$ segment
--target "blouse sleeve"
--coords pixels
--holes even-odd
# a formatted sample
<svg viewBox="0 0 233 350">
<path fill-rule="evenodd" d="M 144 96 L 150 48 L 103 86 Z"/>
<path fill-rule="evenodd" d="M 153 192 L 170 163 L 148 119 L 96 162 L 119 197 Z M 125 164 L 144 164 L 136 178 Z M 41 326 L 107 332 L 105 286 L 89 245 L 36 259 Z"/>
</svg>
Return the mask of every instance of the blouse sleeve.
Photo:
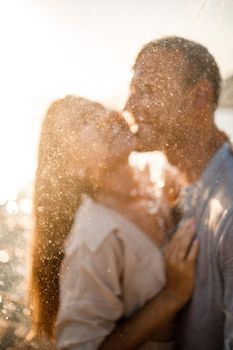
<svg viewBox="0 0 233 350">
<path fill-rule="evenodd" d="M 124 308 L 122 300 L 122 290 L 121 285 L 122 265 L 123 255 L 121 243 L 115 234 L 111 232 L 101 244 L 96 251 L 92 251 L 84 244 L 80 246 L 69 256 L 65 257 L 60 279 L 60 306 L 58 315 L 56 331 L 57 345 L 57 349 L 68 350 L 92 350 L 97 349 L 102 342 L 112 331 L 116 323 L 123 315 Z"/>
</svg>

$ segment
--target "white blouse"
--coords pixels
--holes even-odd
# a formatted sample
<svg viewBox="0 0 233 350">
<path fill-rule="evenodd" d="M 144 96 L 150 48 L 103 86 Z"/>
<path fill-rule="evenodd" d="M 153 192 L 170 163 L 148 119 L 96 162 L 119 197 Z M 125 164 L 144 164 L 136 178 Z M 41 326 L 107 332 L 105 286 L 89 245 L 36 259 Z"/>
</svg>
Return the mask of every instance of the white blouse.
<svg viewBox="0 0 233 350">
<path fill-rule="evenodd" d="M 135 225 L 114 211 L 93 201 L 88 196 L 77 211 L 73 226 L 65 245 L 65 254 L 62 264 L 60 276 L 60 303 L 56 326 L 57 348 L 69 350 L 92 350 L 97 349 L 103 341 L 113 330 L 118 320 L 131 315 L 161 290 L 165 284 L 165 275 L 162 254 L 156 245 Z M 171 349 L 170 344 L 160 344 L 150 342 L 139 348 L 145 350 Z"/>
</svg>

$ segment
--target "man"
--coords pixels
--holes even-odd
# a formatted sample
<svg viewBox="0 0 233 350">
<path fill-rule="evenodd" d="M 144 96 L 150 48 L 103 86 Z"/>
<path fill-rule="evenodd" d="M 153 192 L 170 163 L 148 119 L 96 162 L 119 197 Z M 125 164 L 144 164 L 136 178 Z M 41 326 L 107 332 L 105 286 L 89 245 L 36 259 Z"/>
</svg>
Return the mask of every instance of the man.
<svg viewBox="0 0 233 350">
<path fill-rule="evenodd" d="M 214 114 L 218 101 L 220 89 L 220 76 L 217 64 L 206 48 L 194 42 L 182 38 L 168 37 L 148 44 L 142 49 L 137 58 L 134 67 L 134 76 L 131 83 L 131 94 L 126 104 L 125 110 L 132 114 L 139 126 L 138 133 L 142 150 L 160 150 L 164 151 L 169 161 L 183 172 L 190 183 L 198 181 L 193 187 L 193 191 L 189 191 L 185 203 L 190 205 L 184 207 L 184 216 L 192 215 L 196 218 L 197 230 L 197 236 L 200 243 L 200 251 L 197 263 L 196 280 L 192 300 L 183 312 L 178 329 L 178 348 L 188 350 L 198 350 L 233 349 L 233 199 L 233 154 L 226 135 L 217 128 L 214 121 Z"/>
</svg>

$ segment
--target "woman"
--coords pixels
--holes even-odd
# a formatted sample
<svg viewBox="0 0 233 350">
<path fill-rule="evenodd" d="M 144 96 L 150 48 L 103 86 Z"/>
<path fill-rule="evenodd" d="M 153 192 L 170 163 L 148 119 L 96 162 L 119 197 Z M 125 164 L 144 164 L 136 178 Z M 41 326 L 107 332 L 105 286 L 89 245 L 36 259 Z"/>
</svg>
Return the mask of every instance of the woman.
<svg viewBox="0 0 233 350">
<path fill-rule="evenodd" d="M 176 313 L 189 299 L 193 283 L 194 264 L 197 253 L 196 241 L 188 251 L 194 233 L 193 222 L 180 229 L 166 250 L 167 270 L 167 281 L 166 286 L 162 257 L 155 243 L 161 243 L 154 229 L 154 218 L 145 211 L 146 198 L 140 198 L 135 195 L 135 184 L 126 161 L 129 153 L 133 146 L 133 139 L 124 121 L 116 114 L 107 112 L 101 105 L 80 98 L 68 97 L 53 104 L 46 115 L 42 128 L 34 200 L 35 227 L 32 248 L 31 290 L 33 323 L 35 331 L 54 337 L 56 319 L 57 344 L 59 349 L 134 349 L 147 342 L 154 336 L 158 341 L 161 335 L 163 341 L 167 336 L 166 331 Z M 147 343 L 151 350 L 155 345 Z M 66 238 L 65 253 L 64 258 L 64 242 Z M 59 295 L 59 277 L 61 293 Z"/>
</svg>

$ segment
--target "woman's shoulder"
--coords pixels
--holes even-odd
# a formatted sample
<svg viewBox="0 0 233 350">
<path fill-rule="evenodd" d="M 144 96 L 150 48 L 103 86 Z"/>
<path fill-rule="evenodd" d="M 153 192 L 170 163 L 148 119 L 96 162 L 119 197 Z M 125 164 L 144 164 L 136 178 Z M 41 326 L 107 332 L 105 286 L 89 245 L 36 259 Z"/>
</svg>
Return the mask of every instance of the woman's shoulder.
<svg viewBox="0 0 233 350">
<path fill-rule="evenodd" d="M 83 200 L 81 205 L 76 213 L 71 231 L 66 241 L 65 246 L 65 253 L 70 254 L 79 247 L 83 245 L 87 246 L 90 251 L 95 252 L 99 247 L 104 240 L 110 235 L 114 236 L 114 232 L 120 228 L 119 220 L 114 216 L 113 212 L 106 207 L 96 202 L 87 196 Z"/>
<path fill-rule="evenodd" d="M 129 251 L 135 256 L 144 254 L 145 250 L 150 255 L 160 255 L 159 249 L 136 225 L 115 211 L 101 204 L 94 201 L 88 196 L 83 200 L 82 204 L 76 213 L 73 225 L 70 234 L 66 240 L 65 249 L 66 254 L 71 254 L 78 248 L 84 245 L 92 252 L 96 252 L 105 241 L 113 240 L 124 247 L 125 252 Z"/>
</svg>

